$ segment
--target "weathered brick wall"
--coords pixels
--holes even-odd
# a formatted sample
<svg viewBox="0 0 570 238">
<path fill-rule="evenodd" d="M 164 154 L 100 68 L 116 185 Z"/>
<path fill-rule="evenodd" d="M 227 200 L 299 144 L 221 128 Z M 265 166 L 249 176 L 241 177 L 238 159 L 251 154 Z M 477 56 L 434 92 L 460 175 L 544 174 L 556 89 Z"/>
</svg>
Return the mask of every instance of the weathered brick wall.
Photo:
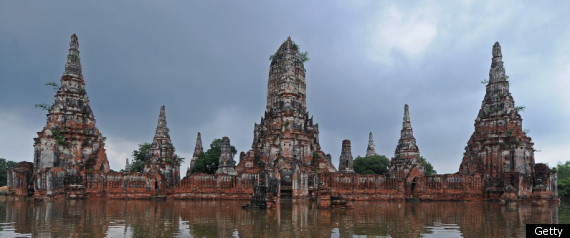
<svg viewBox="0 0 570 238">
<path fill-rule="evenodd" d="M 179 186 L 175 187 L 171 192 L 168 198 L 179 199 L 242 199 L 249 200 L 253 194 L 253 186 L 259 182 L 259 175 L 251 175 L 251 174 L 239 176 L 217 174 L 213 175 L 207 174 L 193 174 L 182 179 Z"/>
<path fill-rule="evenodd" d="M 33 163 L 29 162 L 20 162 L 15 168 L 7 171 L 7 181 L 8 193 L 14 196 L 29 196 L 29 187 L 32 183 L 33 167 Z"/>
<path fill-rule="evenodd" d="M 109 173 L 105 175 L 106 182 L 104 185 L 105 194 L 107 198 L 122 199 L 149 199 L 159 194 L 156 190 L 156 179 L 152 176 L 139 173 Z"/>
<path fill-rule="evenodd" d="M 389 178 L 383 175 L 370 175 L 348 174 L 327 173 L 327 174 L 319 174 L 319 188 L 330 188 L 332 196 L 341 196 L 349 200 L 381 200 L 402 199 L 405 197 L 402 189 L 403 187 L 403 180 L 398 180 L 394 178 Z"/>
<path fill-rule="evenodd" d="M 66 172 L 63 168 L 55 167 L 50 168 L 45 168 L 41 170 L 34 176 L 35 182 L 34 184 L 35 186 L 34 196 L 37 198 L 52 197 L 58 197 L 62 198 L 65 197 L 65 180 Z"/>
<path fill-rule="evenodd" d="M 483 192 L 484 182 L 481 178 L 480 175 L 468 176 L 456 174 L 445 174 L 441 175 L 438 175 L 415 178 L 415 189 L 414 196 L 424 200 L 478 200 L 483 199 Z"/>
</svg>

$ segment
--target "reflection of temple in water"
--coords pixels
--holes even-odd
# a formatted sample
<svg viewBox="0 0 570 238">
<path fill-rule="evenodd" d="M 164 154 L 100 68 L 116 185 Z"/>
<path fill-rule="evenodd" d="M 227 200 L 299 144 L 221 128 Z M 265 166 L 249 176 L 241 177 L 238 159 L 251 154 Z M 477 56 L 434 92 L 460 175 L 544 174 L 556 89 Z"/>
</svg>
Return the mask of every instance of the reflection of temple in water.
<svg viewBox="0 0 570 238">
<path fill-rule="evenodd" d="M 497 203 L 487 202 L 378 202 L 355 202 L 352 209 L 317 209 L 315 203 L 299 200 L 284 200 L 274 209 L 266 210 L 256 209 L 244 210 L 239 207 L 244 202 L 236 201 L 178 201 L 174 202 L 158 201 L 98 200 L 88 201 L 48 201 L 37 203 L 22 201 L 9 200 L 0 204 L 0 223 L 5 224 L 13 222 L 15 232 L 22 234 L 30 234 L 35 237 L 48 235 L 59 237 L 74 234 L 91 237 L 138 236 L 170 237 L 176 235 L 200 237 L 232 237 L 236 235 L 243 237 L 257 236 L 262 237 L 284 236 L 313 237 L 329 237 L 334 233 L 339 233 L 340 237 L 351 237 L 355 235 L 406 237 L 415 237 L 431 232 L 429 227 L 446 226 L 458 227 L 452 230 L 466 237 L 503 237 L 515 234 L 525 234 L 525 224 L 570 222 L 558 220 L 559 205 L 533 206 L 527 202 L 501 206 Z"/>
</svg>

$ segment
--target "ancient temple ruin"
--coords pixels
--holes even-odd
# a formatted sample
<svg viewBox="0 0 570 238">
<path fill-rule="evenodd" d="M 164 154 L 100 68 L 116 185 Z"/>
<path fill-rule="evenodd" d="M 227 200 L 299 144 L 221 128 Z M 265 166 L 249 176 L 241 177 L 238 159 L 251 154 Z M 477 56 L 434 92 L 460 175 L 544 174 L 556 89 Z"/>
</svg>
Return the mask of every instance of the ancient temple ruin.
<svg viewBox="0 0 570 238">
<path fill-rule="evenodd" d="M 230 143 L 230 141 L 228 137 L 223 137 L 221 143 L 221 155 L 220 153 L 218 168 L 216 172 L 217 174 L 236 175 L 235 166 L 235 162 L 233 159 L 234 155 L 231 150 Z"/>
<path fill-rule="evenodd" d="M 105 140 L 95 125 L 95 118 L 90 106 L 89 99 L 86 93 L 78 49 L 78 37 L 74 34 L 71 38 L 70 46 L 64 73 L 60 81 L 60 86 L 55 96 L 54 104 L 49 108 L 47 116 L 47 123 L 43 130 L 38 133 L 38 137 L 34 139 L 34 160 L 36 173 L 46 169 L 56 167 L 63 168 L 66 174 L 77 174 L 84 170 L 109 172 L 109 166 L 104 148 Z"/>
<path fill-rule="evenodd" d="M 509 79 L 504 70 L 500 43 L 496 42 L 492 50 L 492 61 L 485 96 L 474 124 L 475 130 L 468 142 L 458 174 L 468 175 L 481 174 L 487 185 L 486 190 L 495 194 L 502 194 L 511 193 L 517 195 L 514 197 L 527 197 L 540 189 L 556 194 L 555 173 L 546 166 L 535 164 L 533 143 L 522 127 L 522 119 L 519 112 L 524 107 L 517 107 L 509 90 Z M 540 175 L 535 170 L 536 166 L 543 168 Z"/>
<path fill-rule="evenodd" d="M 404 109 L 404 113 L 403 124 L 401 132 L 401 136 L 396 147 L 394 156 L 391 160 L 391 164 L 388 169 L 390 176 L 400 179 L 404 179 L 412 173 L 416 176 L 424 176 L 424 169 L 423 165 L 418 162 L 420 155 L 419 149 L 416 144 L 416 140 L 413 135 L 413 131 L 410 118 L 409 111 L 409 106 L 405 103 Z"/>
<path fill-rule="evenodd" d="M 299 46 L 289 38 L 282 44 L 272 58 L 269 72 L 266 109 L 265 114 L 261 119 L 260 124 L 254 123 L 254 136 L 251 150 L 246 154 L 244 159 L 240 161 L 237 169 L 239 173 L 256 173 L 268 170 L 272 176 L 276 176 L 281 182 L 281 191 L 294 197 L 307 195 L 309 183 L 306 179 L 298 180 L 315 174 L 317 169 L 324 172 L 337 172 L 322 150 L 319 143 L 319 133 L 318 124 L 313 122 L 313 118 L 309 116 L 306 103 L 306 84 L 304 62 L 299 50 Z M 298 190 L 294 190 L 295 183 L 299 184 Z"/>
<path fill-rule="evenodd" d="M 319 128 L 307 111 L 304 59 L 297 44 L 288 38 L 271 58 L 269 71 L 266 110 L 260 122 L 254 124 L 252 148 L 247 153 L 241 152 L 236 166 L 228 137 L 222 139 L 218 168 L 215 174 L 191 173 L 203 150 L 201 136 L 198 132 L 190 167 L 184 178 L 180 179 L 180 159 L 175 153 L 166 122 L 165 106 L 161 107 L 149 157 L 144 163 L 143 172 L 130 172 L 128 158 L 124 172 L 111 172 L 105 151 L 105 139 L 95 125 L 95 119 L 89 103 L 81 70 L 77 36 L 73 34 L 64 73 L 60 81 L 61 85 L 55 96 L 55 102 L 48 112 L 46 125 L 34 140 L 34 163 L 22 162 L 15 168 L 8 171 L 8 191 L 13 196 L 33 196 L 38 199 L 63 197 L 67 198 L 162 199 L 242 199 L 275 204 L 275 199 L 288 197 L 300 199 L 317 198 L 321 207 L 330 206 L 334 201 L 359 200 L 387 200 L 411 198 L 425 200 L 529 200 L 539 203 L 557 199 L 557 175 L 544 164 L 535 164 L 533 143 L 522 128 L 522 119 L 509 91 L 509 82 L 504 70 L 500 45 L 496 43 L 493 47 L 491 68 L 485 96 L 475 122 L 475 130 L 467 144 L 462 162 L 458 173 L 426 176 L 411 124 L 409 106 L 405 105 L 401 134 L 387 175 L 362 175 L 354 172 L 350 140 L 342 141 L 339 170 L 332 164 L 331 155 L 322 151 L 319 142 Z M 366 156 L 376 155 L 372 134 L 370 132 Z M 258 192 L 271 187 L 269 197 Z"/>
<path fill-rule="evenodd" d="M 342 141 L 342 149 L 341 154 L 339 160 L 339 173 L 354 173 L 353 162 L 353 158 L 351 150 L 351 141 L 346 139 Z"/>
<path fill-rule="evenodd" d="M 376 154 L 375 147 L 373 139 L 373 135 L 371 131 L 369 134 L 369 140 L 366 153 L 366 157 L 371 156 L 375 156 Z"/>
<path fill-rule="evenodd" d="M 180 162 L 178 156 L 174 153 L 175 149 L 171 141 L 169 134 L 169 130 L 167 127 L 165 111 L 165 106 L 162 106 L 160 110 L 158 122 L 155 135 L 152 143 L 149 149 L 149 163 L 145 164 L 144 169 L 144 174 L 151 174 L 158 180 L 164 181 L 163 183 L 159 183 L 158 186 L 166 186 L 166 188 L 171 188 L 179 183 L 180 179 Z"/>
<path fill-rule="evenodd" d="M 195 166 L 196 161 L 200 155 L 203 151 L 201 136 L 200 132 L 198 132 L 195 146 L 193 155 L 190 163 L 190 167 L 189 167 L 186 175 L 189 176 L 192 172 L 192 170 Z"/>
</svg>

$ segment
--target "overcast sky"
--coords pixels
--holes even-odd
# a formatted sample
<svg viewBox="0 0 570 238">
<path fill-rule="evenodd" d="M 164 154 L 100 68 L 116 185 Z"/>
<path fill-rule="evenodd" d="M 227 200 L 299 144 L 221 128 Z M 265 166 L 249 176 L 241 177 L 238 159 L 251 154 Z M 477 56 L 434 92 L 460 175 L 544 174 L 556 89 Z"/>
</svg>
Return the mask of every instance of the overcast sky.
<svg viewBox="0 0 570 238">
<path fill-rule="evenodd" d="M 559 161 L 566 161 L 570 152 L 570 22 L 568 1 L 555 1 L 544 4 L 540 1 L 529 1 L 527 6 L 515 1 L 427 1 L 416 3 L 405 1 L 228 1 L 219 4 L 214 1 L 89 1 L 8 1 L 0 1 L 0 157 L 16 161 L 33 161 L 33 140 L 46 124 L 46 112 L 34 108 L 35 103 L 52 103 L 54 92 L 43 84 L 50 81 L 59 82 L 63 72 L 71 34 L 78 34 L 86 90 L 101 133 L 107 138 L 106 147 L 111 169 L 124 169 L 124 161 L 140 143 L 153 141 L 160 105 L 165 105 L 168 126 L 177 154 L 187 158 L 181 169 L 186 170 L 193 151 L 197 132 L 201 132 L 205 149 L 214 138 L 228 137 L 239 152 L 251 149 L 254 122 L 258 123 L 265 110 L 269 57 L 289 35 L 311 58 L 306 64 L 308 111 L 319 125 L 321 148 L 331 155 L 337 167 L 343 138 L 352 140 L 352 156 L 365 155 L 369 131 L 373 132 L 377 153 L 392 157 L 400 134 L 404 104 L 409 104 L 413 129 L 421 154 L 431 162 L 439 173 L 457 172 L 485 91 L 481 81 L 489 77 L 492 44 L 500 42 L 511 91 L 517 105 L 525 105 L 523 126 L 535 142 L 535 161 L 554 165 Z"/>
</svg>

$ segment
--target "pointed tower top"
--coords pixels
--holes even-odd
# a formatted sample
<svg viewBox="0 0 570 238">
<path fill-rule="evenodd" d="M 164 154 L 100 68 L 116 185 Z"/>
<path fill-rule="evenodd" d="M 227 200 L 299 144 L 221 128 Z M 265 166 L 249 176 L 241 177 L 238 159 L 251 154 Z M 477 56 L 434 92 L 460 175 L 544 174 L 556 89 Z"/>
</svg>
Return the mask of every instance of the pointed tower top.
<svg viewBox="0 0 570 238">
<path fill-rule="evenodd" d="M 201 133 L 199 132 L 198 131 L 197 136 L 196 143 L 194 152 L 193 157 L 193 158 L 197 158 L 203 150 L 201 137 Z"/>
<path fill-rule="evenodd" d="M 79 45 L 78 44 L 78 38 L 76 34 L 73 34 L 71 37 L 70 45 L 70 49 L 73 49 L 78 50 Z"/>
<path fill-rule="evenodd" d="M 366 157 L 371 156 L 377 155 L 376 154 L 374 146 L 373 135 L 371 131 L 369 134 L 369 140 L 367 148 Z"/>
<path fill-rule="evenodd" d="M 493 46 L 492 53 L 493 57 L 492 59 L 491 68 L 489 74 L 489 84 L 505 81 L 507 80 L 507 78 L 505 74 L 505 70 L 503 66 L 501 47 L 498 41 Z"/>
<path fill-rule="evenodd" d="M 82 68 L 80 62 L 79 52 L 78 48 L 79 46 L 78 42 L 78 38 L 76 34 L 73 34 L 71 37 L 69 52 L 67 58 L 67 63 L 66 61 L 64 76 L 70 76 L 80 78 L 82 75 Z"/>
<path fill-rule="evenodd" d="M 288 36 L 287 41 L 292 41 L 290 36 Z"/>
<path fill-rule="evenodd" d="M 166 106 L 162 105 L 160 111 L 159 117 L 159 121 L 162 120 L 166 121 L 164 120 L 166 120 L 165 115 L 165 107 Z"/>
<path fill-rule="evenodd" d="M 404 114 L 403 123 L 403 128 L 411 128 L 411 124 L 409 112 L 409 108 L 408 104 L 405 104 L 404 110 L 405 110 Z"/>
<path fill-rule="evenodd" d="M 395 160 L 398 164 L 403 161 L 407 161 L 416 160 L 419 156 L 419 149 L 416 144 L 416 140 L 413 135 L 413 130 L 411 124 L 409 112 L 409 107 L 406 103 L 404 109 L 405 109 L 403 123 L 403 127 L 401 131 L 401 135 L 395 150 L 394 158 L 392 160 L 392 165 Z"/>
<path fill-rule="evenodd" d="M 156 130 L 156 136 L 168 136 L 168 130 L 166 120 L 165 111 L 165 107 L 163 104 L 161 107 Z"/>
<path fill-rule="evenodd" d="M 498 43 L 500 42 L 496 42 L 493 46 L 493 48 L 492 52 L 493 58 L 500 57 L 502 57 L 501 48 L 500 44 Z"/>
</svg>

